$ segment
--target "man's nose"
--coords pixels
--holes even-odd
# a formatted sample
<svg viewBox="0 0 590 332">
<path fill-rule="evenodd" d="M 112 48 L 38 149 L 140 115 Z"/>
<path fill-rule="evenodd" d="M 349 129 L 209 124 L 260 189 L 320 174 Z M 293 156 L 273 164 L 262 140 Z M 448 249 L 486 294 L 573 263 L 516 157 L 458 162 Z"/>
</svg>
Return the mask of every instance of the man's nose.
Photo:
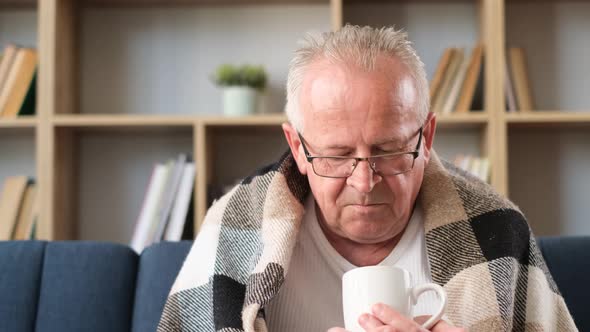
<svg viewBox="0 0 590 332">
<path fill-rule="evenodd" d="M 359 191 L 363 193 L 367 193 L 371 192 L 374 186 L 382 180 L 382 177 L 373 170 L 370 165 L 368 160 L 363 160 L 361 161 L 357 161 L 356 167 L 353 172 L 347 179 L 347 184 L 353 187 Z"/>
</svg>

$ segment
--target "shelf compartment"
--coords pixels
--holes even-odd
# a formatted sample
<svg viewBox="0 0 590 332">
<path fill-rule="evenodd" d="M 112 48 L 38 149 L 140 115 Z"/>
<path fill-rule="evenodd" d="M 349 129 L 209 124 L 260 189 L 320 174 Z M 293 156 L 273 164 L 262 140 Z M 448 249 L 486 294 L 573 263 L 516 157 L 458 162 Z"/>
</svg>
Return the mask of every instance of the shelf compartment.
<svg viewBox="0 0 590 332">
<path fill-rule="evenodd" d="M 36 152 L 35 141 L 35 135 L 29 133 L 20 129 L 13 130 L 12 128 L 7 130 L 3 129 L 0 130 L 0 188 L 6 177 L 17 175 L 25 175 L 33 178 L 37 178 Z"/>
<path fill-rule="evenodd" d="M 37 0 L 0 0 L 0 9 L 4 8 L 15 9 L 13 8 L 22 9 L 20 8 L 32 9 L 37 7 Z"/>
</svg>

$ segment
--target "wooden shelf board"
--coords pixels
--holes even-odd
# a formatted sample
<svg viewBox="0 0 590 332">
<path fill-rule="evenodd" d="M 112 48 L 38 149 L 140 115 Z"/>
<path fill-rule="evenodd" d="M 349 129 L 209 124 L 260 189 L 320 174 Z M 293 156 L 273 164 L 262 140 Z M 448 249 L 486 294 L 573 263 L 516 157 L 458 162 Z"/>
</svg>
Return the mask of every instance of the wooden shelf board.
<svg viewBox="0 0 590 332">
<path fill-rule="evenodd" d="M 37 119 L 36 117 L 26 116 L 28 117 L 6 118 L 0 118 L 0 128 L 35 128 L 35 127 L 37 123 Z"/>
<path fill-rule="evenodd" d="M 193 126 L 197 118 L 194 116 L 172 116 L 150 115 L 105 115 L 70 114 L 66 115 L 57 115 L 53 117 L 53 125 L 60 127 L 76 127 L 80 128 L 89 127 L 103 127 L 110 128 L 125 127 L 162 127 Z"/>
<path fill-rule="evenodd" d="M 485 125 L 488 123 L 489 117 L 487 113 L 483 112 L 470 112 L 468 113 L 455 113 L 443 115 L 444 114 L 437 114 L 437 126 L 440 126 L 442 128 L 467 128 L 480 127 Z"/>
<path fill-rule="evenodd" d="M 394 1 L 390 0 L 343 0 L 345 5 L 348 4 L 372 4 L 370 3 L 377 4 L 381 4 L 402 3 L 474 3 L 474 0 L 398 0 Z"/>
<path fill-rule="evenodd" d="M 280 126 L 282 123 L 287 122 L 287 118 L 285 114 L 279 113 L 281 114 L 271 114 L 257 115 L 238 117 L 212 116 L 205 116 L 201 118 L 201 120 L 205 126 L 233 127 L 234 126 Z"/>
<path fill-rule="evenodd" d="M 182 115 L 174 116 L 152 115 L 119 115 L 61 114 L 53 117 L 52 121 L 55 126 L 62 127 L 159 127 L 192 126 L 198 122 L 209 127 L 226 127 L 259 126 L 263 127 L 274 126 L 279 126 L 288 120 L 285 114 L 272 114 L 232 117 L 212 115 L 198 115 L 192 116 Z M 475 112 L 471 113 L 443 115 L 437 115 L 438 123 L 444 126 L 475 126 L 487 124 L 488 118 L 488 114 L 481 112 Z"/>
<path fill-rule="evenodd" d="M 509 125 L 584 125 L 590 125 L 590 111 L 578 112 L 550 111 L 531 111 L 533 112 L 521 113 L 506 113 L 506 119 Z"/>
<path fill-rule="evenodd" d="M 87 6 L 98 7 L 108 6 L 109 7 L 127 7 L 156 6 L 160 7 L 179 6 L 216 6 L 239 5 L 261 5 L 268 4 L 272 5 L 299 4 L 329 4 L 329 0 L 82 0 L 83 4 Z"/>
</svg>

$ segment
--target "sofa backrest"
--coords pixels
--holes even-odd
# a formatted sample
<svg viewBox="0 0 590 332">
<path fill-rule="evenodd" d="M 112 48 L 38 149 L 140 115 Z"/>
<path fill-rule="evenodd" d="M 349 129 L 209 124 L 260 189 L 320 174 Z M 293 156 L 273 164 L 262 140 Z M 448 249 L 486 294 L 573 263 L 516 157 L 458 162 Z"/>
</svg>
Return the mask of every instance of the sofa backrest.
<svg viewBox="0 0 590 332">
<path fill-rule="evenodd" d="M 590 297 L 590 286 L 587 281 L 590 279 L 590 237 L 546 237 L 538 239 L 538 243 L 545 260 L 552 275 L 559 288 L 579 330 L 582 331 L 590 331 L 590 307 L 588 304 Z"/>
<path fill-rule="evenodd" d="M 0 331 L 35 331 L 39 332 L 50 331 L 130 331 L 133 311 L 133 304 L 138 262 L 138 256 L 127 247 L 122 245 L 88 242 L 56 242 L 15 241 L 0 243 Z"/>
<path fill-rule="evenodd" d="M 46 243 L 42 242 L 0 242 L 0 331 L 34 331 L 35 327 L 38 300 L 41 282 L 42 267 L 43 259 Z"/>
<path fill-rule="evenodd" d="M 8 241 L 0 243 L 0 331 L 24 332 L 67 331 L 125 331 L 155 331 L 169 291 L 193 242 L 187 241 L 177 243 L 165 242 L 149 247 L 139 256 L 127 246 L 101 242 L 81 242 Z"/>
<path fill-rule="evenodd" d="M 192 241 L 184 241 L 180 242 L 162 242 L 151 246 L 144 250 L 140 258 L 135 297 L 135 302 L 133 318 L 132 331 L 137 332 L 152 331 L 156 331 L 163 308 L 171 287 L 192 245 Z"/>
</svg>

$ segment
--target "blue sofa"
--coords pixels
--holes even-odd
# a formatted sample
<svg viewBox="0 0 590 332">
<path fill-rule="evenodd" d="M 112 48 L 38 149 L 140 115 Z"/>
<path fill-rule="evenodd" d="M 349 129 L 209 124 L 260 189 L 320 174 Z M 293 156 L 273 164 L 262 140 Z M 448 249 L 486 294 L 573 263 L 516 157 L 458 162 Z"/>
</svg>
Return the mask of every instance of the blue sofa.
<svg viewBox="0 0 590 332">
<path fill-rule="evenodd" d="M 13 241 L 0 243 L 0 331 L 20 332 L 25 331 L 74 331 L 78 332 L 91 331 L 155 331 L 169 290 L 192 243 L 188 241 L 176 243 L 165 242 L 149 247 L 140 256 L 125 246 L 110 243 L 80 242 Z M 587 302 L 590 298 L 590 287 L 586 284 L 590 270 L 590 238 L 575 237 L 565 238 L 543 238 L 538 241 L 550 269 L 566 300 L 580 331 L 590 331 L 590 310 Z"/>
</svg>

